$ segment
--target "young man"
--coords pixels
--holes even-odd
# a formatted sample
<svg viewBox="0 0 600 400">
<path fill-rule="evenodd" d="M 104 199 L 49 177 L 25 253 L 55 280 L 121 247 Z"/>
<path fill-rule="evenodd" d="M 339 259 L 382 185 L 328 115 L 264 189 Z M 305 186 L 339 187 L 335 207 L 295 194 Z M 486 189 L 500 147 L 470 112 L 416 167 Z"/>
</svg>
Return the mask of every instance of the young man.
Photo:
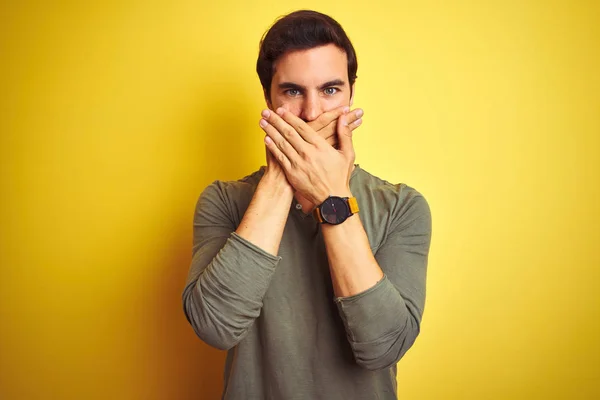
<svg viewBox="0 0 600 400">
<path fill-rule="evenodd" d="M 355 165 L 351 131 L 361 124 L 362 110 L 348 110 L 352 102 L 357 66 L 354 48 L 340 25 L 328 16 L 311 11 L 297 11 L 278 20 L 262 39 L 257 68 L 268 107 L 258 122 L 266 134 L 267 166 L 237 182 L 213 182 L 199 197 L 194 222 L 193 259 L 183 297 L 185 314 L 199 337 L 212 346 L 227 350 L 224 399 L 396 399 L 396 364 L 417 338 L 424 305 L 426 269 L 431 233 L 431 219 L 427 202 L 417 191 L 403 184 L 392 185 Z"/>
</svg>

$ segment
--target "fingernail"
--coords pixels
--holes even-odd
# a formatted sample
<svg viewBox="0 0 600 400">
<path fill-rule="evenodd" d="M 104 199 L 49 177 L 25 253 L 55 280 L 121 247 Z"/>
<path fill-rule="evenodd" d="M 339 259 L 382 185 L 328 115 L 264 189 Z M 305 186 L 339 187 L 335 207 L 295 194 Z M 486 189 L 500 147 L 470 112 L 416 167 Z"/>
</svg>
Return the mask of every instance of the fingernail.
<svg viewBox="0 0 600 400">
<path fill-rule="evenodd" d="M 359 119 L 360 118 L 364 115 L 364 111 L 361 109 L 359 109 L 358 111 L 357 109 L 356 115 Z"/>
<path fill-rule="evenodd" d="M 261 115 L 265 118 L 269 118 L 270 114 L 270 111 L 266 109 L 262 111 Z"/>
<path fill-rule="evenodd" d="M 268 136 L 267 135 L 264 139 L 264 141 L 266 144 L 270 144 L 273 143 L 272 139 Z"/>
<path fill-rule="evenodd" d="M 285 109 L 281 107 L 279 107 L 276 112 L 277 112 L 277 114 L 281 116 L 285 113 Z"/>
<path fill-rule="evenodd" d="M 359 119 L 355 121 L 355 123 L 358 127 L 362 122 L 362 120 L 360 117 Z"/>
<path fill-rule="evenodd" d="M 344 114 L 348 113 L 350 109 L 347 105 L 343 110 Z"/>
<path fill-rule="evenodd" d="M 261 127 L 262 128 L 263 128 L 267 126 L 267 121 L 265 119 L 261 119 L 259 122 L 259 124 Z"/>
</svg>

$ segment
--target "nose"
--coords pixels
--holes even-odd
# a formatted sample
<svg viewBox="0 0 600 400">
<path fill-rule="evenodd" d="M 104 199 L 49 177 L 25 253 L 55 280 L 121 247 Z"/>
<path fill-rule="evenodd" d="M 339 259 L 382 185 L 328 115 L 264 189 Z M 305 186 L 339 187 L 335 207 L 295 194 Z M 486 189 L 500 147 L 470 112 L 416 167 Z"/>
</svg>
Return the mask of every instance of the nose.
<svg viewBox="0 0 600 400">
<path fill-rule="evenodd" d="M 319 117 L 322 112 L 322 108 L 318 96 L 314 94 L 310 94 L 305 97 L 305 100 L 302 105 L 302 111 L 300 117 L 304 120 L 308 122 L 312 121 Z"/>
</svg>

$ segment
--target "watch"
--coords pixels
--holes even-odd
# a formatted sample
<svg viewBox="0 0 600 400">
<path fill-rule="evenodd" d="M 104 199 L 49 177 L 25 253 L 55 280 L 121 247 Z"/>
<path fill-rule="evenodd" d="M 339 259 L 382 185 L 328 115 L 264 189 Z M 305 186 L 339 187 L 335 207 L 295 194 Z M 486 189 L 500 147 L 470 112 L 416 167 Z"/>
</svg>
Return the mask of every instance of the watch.
<svg viewBox="0 0 600 400">
<path fill-rule="evenodd" d="M 322 204 L 314 209 L 313 214 L 314 218 L 320 223 L 325 223 L 335 225 L 340 224 L 353 214 L 359 212 L 359 209 L 357 201 L 355 197 L 345 197 L 329 196 Z"/>
</svg>

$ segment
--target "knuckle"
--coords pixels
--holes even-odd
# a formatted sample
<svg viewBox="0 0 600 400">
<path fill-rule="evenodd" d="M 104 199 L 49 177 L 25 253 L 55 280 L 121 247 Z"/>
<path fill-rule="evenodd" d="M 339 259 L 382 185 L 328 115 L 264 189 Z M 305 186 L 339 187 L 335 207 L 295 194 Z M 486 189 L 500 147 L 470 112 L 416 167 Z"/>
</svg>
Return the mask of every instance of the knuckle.
<svg viewBox="0 0 600 400">
<path fill-rule="evenodd" d="M 326 125 L 327 121 L 331 118 L 331 114 L 329 113 L 325 113 L 318 117 L 316 121 L 320 124 L 318 125 Z"/>
<path fill-rule="evenodd" d="M 318 119 L 316 120 L 307 122 L 307 125 L 312 129 L 316 131 L 318 131 L 322 128 L 322 124 L 320 123 Z"/>
<path fill-rule="evenodd" d="M 283 135 L 288 138 L 292 136 L 294 131 L 293 128 L 289 127 L 288 127 L 283 130 Z"/>
</svg>

